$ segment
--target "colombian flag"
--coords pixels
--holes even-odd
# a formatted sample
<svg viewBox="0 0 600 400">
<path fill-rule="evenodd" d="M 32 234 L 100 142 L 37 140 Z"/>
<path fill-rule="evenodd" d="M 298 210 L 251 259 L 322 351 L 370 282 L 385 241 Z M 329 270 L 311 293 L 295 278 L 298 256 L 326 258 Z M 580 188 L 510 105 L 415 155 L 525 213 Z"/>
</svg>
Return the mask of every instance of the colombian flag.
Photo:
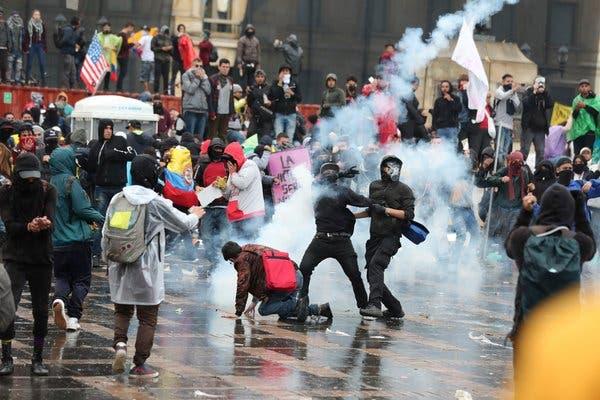
<svg viewBox="0 0 600 400">
<path fill-rule="evenodd" d="M 182 146 L 177 146 L 170 151 L 170 160 L 164 172 L 165 184 L 163 191 L 163 196 L 172 201 L 175 206 L 186 208 L 199 205 L 197 196 L 194 190 L 194 186 L 191 156 L 188 149 Z"/>
</svg>

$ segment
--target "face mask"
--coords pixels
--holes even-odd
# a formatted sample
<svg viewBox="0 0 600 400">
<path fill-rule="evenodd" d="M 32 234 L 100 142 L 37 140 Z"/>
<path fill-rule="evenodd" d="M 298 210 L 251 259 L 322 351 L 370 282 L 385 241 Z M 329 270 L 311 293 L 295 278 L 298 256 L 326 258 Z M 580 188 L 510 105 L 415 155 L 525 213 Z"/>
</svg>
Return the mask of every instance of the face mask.
<svg viewBox="0 0 600 400">
<path fill-rule="evenodd" d="M 20 146 L 23 150 L 31 152 L 35 151 L 36 140 L 35 136 L 27 136 L 20 139 Z"/>
<path fill-rule="evenodd" d="M 574 174 L 573 170 L 563 170 L 557 174 L 557 182 L 564 186 L 568 186 L 573 179 L 574 178 Z"/>
<path fill-rule="evenodd" d="M 332 170 L 325 170 L 321 175 L 322 179 L 327 182 L 329 183 L 333 183 L 337 180 L 339 176 L 338 173 Z"/>
<path fill-rule="evenodd" d="M 387 181 L 399 181 L 401 166 L 398 162 L 387 162 L 382 165 L 381 172 L 381 176 L 382 180 Z"/>
<path fill-rule="evenodd" d="M 510 84 L 505 84 L 507 85 L 503 85 L 503 87 L 504 91 L 508 91 L 512 89 L 512 85 Z"/>
<path fill-rule="evenodd" d="M 249 37 L 251 37 L 255 35 L 255 32 L 253 31 L 250 31 L 246 32 L 246 35 Z"/>
<path fill-rule="evenodd" d="M 585 165 L 581 164 L 575 164 L 573 167 L 573 172 L 576 174 L 581 174 L 583 173 L 585 169 Z"/>
</svg>

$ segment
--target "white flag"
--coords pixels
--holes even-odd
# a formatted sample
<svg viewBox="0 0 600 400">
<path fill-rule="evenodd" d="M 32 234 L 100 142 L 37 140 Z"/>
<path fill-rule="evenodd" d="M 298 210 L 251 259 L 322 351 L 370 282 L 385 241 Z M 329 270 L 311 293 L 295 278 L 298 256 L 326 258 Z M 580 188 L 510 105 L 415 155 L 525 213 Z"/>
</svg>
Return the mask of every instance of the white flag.
<svg viewBox="0 0 600 400">
<path fill-rule="evenodd" d="M 485 116 L 486 99 L 489 87 L 487 77 L 475 43 L 473 37 L 473 23 L 465 19 L 461 28 L 457 43 L 453 53 L 451 59 L 461 66 L 468 70 L 469 84 L 467 88 L 468 102 L 469 109 L 477 110 L 476 122 L 482 122 Z"/>
</svg>

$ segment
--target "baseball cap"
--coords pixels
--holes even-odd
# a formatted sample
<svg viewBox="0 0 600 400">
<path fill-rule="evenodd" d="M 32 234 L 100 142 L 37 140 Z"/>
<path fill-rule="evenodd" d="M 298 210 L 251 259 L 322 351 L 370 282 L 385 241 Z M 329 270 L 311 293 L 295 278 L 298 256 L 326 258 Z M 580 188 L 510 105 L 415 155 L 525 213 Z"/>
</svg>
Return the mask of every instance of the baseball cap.
<svg viewBox="0 0 600 400">
<path fill-rule="evenodd" d="M 18 174 L 20 178 L 24 179 L 31 178 L 41 178 L 40 163 L 36 156 L 27 152 L 25 152 L 17 157 L 14 170 Z"/>
<path fill-rule="evenodd" d="M 141 129 L 142 127 L 141 122 L 137 120 L 132 120 L 128 122 L 127 128 L 137 129 Z"/>
</svg>

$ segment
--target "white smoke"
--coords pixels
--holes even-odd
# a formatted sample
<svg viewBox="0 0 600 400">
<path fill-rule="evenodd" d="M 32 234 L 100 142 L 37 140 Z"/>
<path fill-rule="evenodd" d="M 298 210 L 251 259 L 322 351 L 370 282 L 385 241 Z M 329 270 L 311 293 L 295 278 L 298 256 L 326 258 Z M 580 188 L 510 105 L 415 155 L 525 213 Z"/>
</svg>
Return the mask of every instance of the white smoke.
<svg viewBox="0 0 600 400">
<path fill-rule="evenodd" d="M 457 155 L 455 149 L 441 145 L 424 144 L 412 148 L 399 144 L 386 151 L 403 159 L 402 181 L 412 187 L 416 198 L 416 219 L 428 226 L 431 234 L 426 243 L 416 246 L 403 239 L 403 247 L 393 260 L 387 271 L 386 280 L 393 292 L 400 282 L 409 286 L 418 282 L 424 272 L 442 278 L 450 285 L 460 282 L 465 296 L 474 295 L 479 288 L 482 274 L 473 249 L 469 248 L 453 253 L 456 264 L 450 268 L 445 260 L 451 244 L 447 239 L 450 194 L 455 183 L 467 179 L 467 163 L 464 157 Z M 401 100 L 412 97 L 411 83 L 415 75 L 434 59 L 458 32 L 465 18 L 479 23 L 500 10 L 506 4 L 516 4 L 519 0 L 470 0 L 460 11 L 441 16 L 429 38 L 423 39 L 422 28 L 408 28 L 396 46 L 398 51 L 393 58 L 394 66 L 383 77 L 389 84 L 391 98 L 395 103 L 397 115 L 404 112 Z M 311 177 L 307 170 L 295 170 L 300 188 L 287 202 L 277 205 L 273 222 L 262 228 L 257 243 L 287 251 L 298 264 L 315 233 L 314 215 L 312 210 Z M 321 122 L 317 135 L 325 145 L 330 132 L 348 136 L 354 146 L 359 148 L 372 142 L 377 133 L 374 113 L 381 108 L 372 95 L 370 98 L 359 98 L 357 102 L 336 111 L 334 118 Z M 354 299 L 350 284 L 335 261 L 329 260 L 322 263 L 313 274 L 310 288 L 311 302 L 331 301 L 335 312 L 351 309 L 354 314 Z M 212 303 L 232 310 L 235 291 L 235 272 L 230 264 L 222 264 L 212 278 Z M 369 236 L 367 221 L 357 221 L 353 240 L 365 284 L 368 290 L 364 268 L 364 245 Z M 437 306 L 432 299 L 431 307 Z"/>
</svg>

